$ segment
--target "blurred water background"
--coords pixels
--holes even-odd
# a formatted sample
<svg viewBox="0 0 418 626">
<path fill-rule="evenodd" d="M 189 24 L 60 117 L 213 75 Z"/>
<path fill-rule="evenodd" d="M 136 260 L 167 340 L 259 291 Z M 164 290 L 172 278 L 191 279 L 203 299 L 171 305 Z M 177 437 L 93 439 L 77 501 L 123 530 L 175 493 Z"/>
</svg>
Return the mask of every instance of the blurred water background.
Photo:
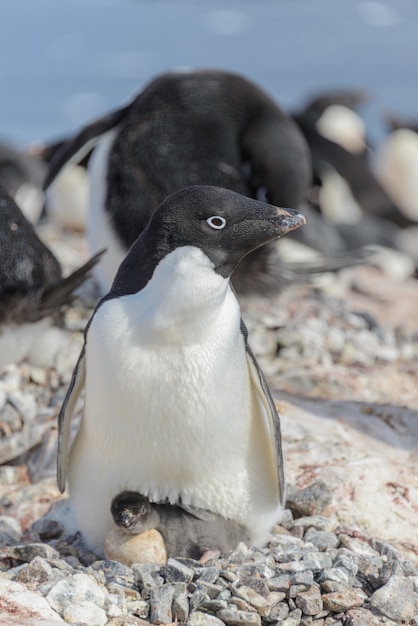
<svg viewBox="0 0 418 626">
<path fill-rule="evenodd" d="M 385 129 L 380 115 L 386 109 L 418 118 L 418 2 L 414 0 L 387 0 L 383 2 L 338 0 L 0 0 L 1 35 L 0 40 L 0 139 L 23 145 L 40 140 L 51 140 L 75 131 L 82 124 L 128 100 L 158 73 L 178 67 L 216 67 L 238 71 L 260 84 L 286 108 L 296 109 L 313 94 L 329 88 L 348 87 L 368 89 L 372 98 L 362 112 L 372 141 L 378 142 Z"/>
</svg>

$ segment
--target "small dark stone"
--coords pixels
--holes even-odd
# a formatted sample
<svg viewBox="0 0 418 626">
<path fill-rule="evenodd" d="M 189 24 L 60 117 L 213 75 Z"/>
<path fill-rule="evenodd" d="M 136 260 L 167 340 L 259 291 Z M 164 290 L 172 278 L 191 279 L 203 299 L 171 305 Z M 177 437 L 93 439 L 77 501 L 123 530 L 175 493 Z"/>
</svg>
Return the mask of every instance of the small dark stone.
<svg viewBox="0 0 418 626">
<path fill-rule="evenodd" d="M 188 583 L 192 581 L 194 576 L 194 571 L 189 567 L 172 558 L 169 558 L 166 565 L 164 569 L 165 576 L 166 582 L 184 582 Z"/>
<path fill-rule="evenodd" d="M 300 490 L 292 489 L 288 494 L 286 505 L 292 512 L 295 517 L 321 514 L 332 501 L 332 493 L 324 481 L 319 480 L 313 483 L 304 489 Z"/>
</svg>

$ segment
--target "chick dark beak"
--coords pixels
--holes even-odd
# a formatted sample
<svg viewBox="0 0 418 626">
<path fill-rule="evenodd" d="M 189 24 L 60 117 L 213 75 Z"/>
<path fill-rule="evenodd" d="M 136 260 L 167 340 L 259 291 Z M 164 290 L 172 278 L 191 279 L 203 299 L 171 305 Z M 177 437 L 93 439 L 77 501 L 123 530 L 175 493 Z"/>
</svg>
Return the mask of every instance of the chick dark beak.
<svg viewBox="0 0 418 626">
<path fill-rule="evenodd" d="M 269 221 L 279 227 L 283 234 L 296 229 L 305 224 L 306 224 L 306 219 L 298 210 L 294 209 L 282 208 L 276 207 L 277 213 L 275 217 L 269 218 Z"/>
<path fill-rule="evenodd" d="M 132 526 L 135 521 L 135 519 L 132 513 L 124 511 L 120 514 L 119 521 L 119 525 L 125 528 L 130 528 L 128 527 Z"/>
</svg>

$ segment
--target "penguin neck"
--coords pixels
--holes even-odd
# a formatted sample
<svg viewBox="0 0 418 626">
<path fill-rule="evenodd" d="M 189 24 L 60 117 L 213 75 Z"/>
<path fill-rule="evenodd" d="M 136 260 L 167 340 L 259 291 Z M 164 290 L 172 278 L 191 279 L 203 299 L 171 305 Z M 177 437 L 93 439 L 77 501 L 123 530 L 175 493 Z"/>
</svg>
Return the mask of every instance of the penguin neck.
<svg viewBox="0 0 418 626">
<path fill-rule="evenodd" d="M 239 306 L 230 286 L 229 279 L 223 277 L 214 270 L 214 265 L 201 249 L 193 246 L 182 246 L 167 254 L 156 267 L 151 278 L 143 289 L 137 293 L 127 296 L 140 317 L 141 326 L 149 329 L 151 333 L 162 333 L 183 330 L 182 334 L 193 339 L 196 330 L 200 334 L 202 327 L 210 327 L 227 308 L 229 314 L 234 311 L 239 324 Z"/>
</svg>

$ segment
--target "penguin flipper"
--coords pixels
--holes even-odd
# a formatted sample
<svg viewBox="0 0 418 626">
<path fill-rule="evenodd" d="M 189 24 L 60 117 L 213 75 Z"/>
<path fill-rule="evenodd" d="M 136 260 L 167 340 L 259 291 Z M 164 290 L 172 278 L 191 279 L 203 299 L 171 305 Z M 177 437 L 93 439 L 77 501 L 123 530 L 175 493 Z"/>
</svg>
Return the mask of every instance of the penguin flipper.
<svg viewBox="0 0 418 626">
<path fill-rule="evenodd" d="M 64 142 L 51 159 L 48 172 L 43 185 L 44 191 L 50 186 L 60 173 L 64 166 L 81 161 L 94 146 L 97 142 L 100 136 L 112 129 L 120 122 L 130 105 L 117 110 L 97 120 L 86 126 L 73 138 Z"/>
<path fill-rule="evenodd" d="M 72 379 L 58 417 L 58 443 L 57 466 L 57 481 L 60 492 L 64 492 L 66 483 L 68 459 L 69 445 L 71 430 L 71 421 L 78 398 L 85 383 L 86 370 L 85 359 L 85 346 L 84 344 L 78 360 L 73 372 Z"/>
<path fill-rule="evenodd" d="M 277 483 L 278 495 L 278 500 L 283 507 L 285 500 L 285 484 L 283 458 L 281 439 L 280 419 L 273 399 L 262 371 L 251 348 L 248 343 L 248 331 L 242 319 L 241 320 L 241 332 L 244 338 L 247 356 L 247 361 L 252 385 L 257 399 L 260 402 L 262 409 L 260 413 L 264 423 L 260 424 L 259 427 L 264 430 L 272 446 L 271 454 L 274 461 L 273 472 Z"/>
</svg>

